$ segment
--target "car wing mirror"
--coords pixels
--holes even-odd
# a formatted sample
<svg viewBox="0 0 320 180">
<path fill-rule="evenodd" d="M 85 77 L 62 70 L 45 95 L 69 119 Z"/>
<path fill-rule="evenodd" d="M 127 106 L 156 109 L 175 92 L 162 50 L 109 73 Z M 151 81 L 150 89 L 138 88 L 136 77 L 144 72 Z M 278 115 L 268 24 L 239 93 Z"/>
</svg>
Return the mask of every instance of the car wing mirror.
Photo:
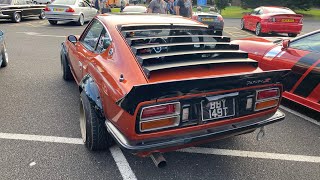
<svg viewBox="0 0 320 180">
<path fill-rule="evenodd" d="M 288 39 L 284 39 L 282 42 L 282 50 L 285 50 L 289 48 L 290 44 L 290 40 Z"/>
<path fill-rule="evenodd" d="M 73 35 L 69 35 L 68 38 L 68 40 L 74 44 L 78 41 L 77 37 Z"/>
<path fill-rule="evenodd" d="M 0 37 L 4 35 L 3 31 L 1 29 L 0 32 Z"/>
</svg>

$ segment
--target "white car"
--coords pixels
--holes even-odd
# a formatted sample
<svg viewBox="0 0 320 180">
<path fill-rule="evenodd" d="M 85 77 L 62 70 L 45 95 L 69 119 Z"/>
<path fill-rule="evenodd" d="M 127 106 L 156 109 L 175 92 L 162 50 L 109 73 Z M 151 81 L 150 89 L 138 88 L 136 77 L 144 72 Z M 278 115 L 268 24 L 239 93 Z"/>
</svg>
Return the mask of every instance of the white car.
<svg viewBox="0 0 320 180">
<path fill-rule="evenodd" d="M 49 4 L 55 0 L 33 0 L 32 2 L 36 4 Z"/>
<path fill-rule="evenodd" d="M 89 21 L 96 15 L 98 11 L 84 0 L 55 0 L 45 8 L 45 14 L 50 24 L 55 25 L 60 21 L 69 22 L 77 22 L 77 24 L 81 26 L 84 25 L 84 21 Z"/>
</svg>

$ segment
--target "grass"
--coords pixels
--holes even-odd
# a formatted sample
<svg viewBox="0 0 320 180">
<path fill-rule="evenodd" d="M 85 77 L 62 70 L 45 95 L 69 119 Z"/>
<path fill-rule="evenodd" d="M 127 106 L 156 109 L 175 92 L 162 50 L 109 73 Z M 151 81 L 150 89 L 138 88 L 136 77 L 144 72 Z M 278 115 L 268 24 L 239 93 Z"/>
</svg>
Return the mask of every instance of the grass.
<svg viewBox="0 0 320 180">
<path fill-rule="evenodd" d="M 246 10 L 241 8 L 241 7 L 234 6 L 230 6 L 223 10 L 222 11 L 221 15 L 225 18 L 241 18 L 245 12 L 250 12 L 253 10 L 251 9 L 246 9 Z M 315 19 L 320 20 L 320 9 L 314 8 L 310 9 L 312 10 L 307 11 L 299 10 L 294 11 L 299 14 L 303 14 L 305 19 Z M 209 7 L 203 7 L 202 10 L 203 12 L 207 12 L 209 11 Z M 197 11 L 196 8 L 193 8 L 193 11 Z"/>
</svg>

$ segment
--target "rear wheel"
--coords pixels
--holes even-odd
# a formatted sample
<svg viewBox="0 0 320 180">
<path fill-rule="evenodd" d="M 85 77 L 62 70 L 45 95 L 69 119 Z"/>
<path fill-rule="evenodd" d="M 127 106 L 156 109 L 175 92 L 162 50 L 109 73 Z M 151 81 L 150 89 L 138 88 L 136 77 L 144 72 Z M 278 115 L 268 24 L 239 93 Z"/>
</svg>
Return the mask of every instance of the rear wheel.
<svg viewBox="0 0 320 180">
<path fill-rule="evenodd" d="M 257 23 L 255 31 L 255 33 L 257 36 L 261 36 L 264 34 L 260 31 L 262 31 L 261 24 L 259 23 Z"/>
<path fill-rule="evenodd" d="M 42 9 L 41 12 L 39 16 L 39 19 L 45 19 L 45 13 Z"/>
<path fill-rule="evenodd" d="M 48 20 L 51 25 L 56 25 L 58 21 L 50 20 Z"/>
<path fill-rule="evenodd" d="M 296 37 L 298 35 L 294 33 L 288 33 L 288 36 L 291 37 Z"/>
<path fill-rule="evenodd" d="M 80 26 L 83 26 L 84 24 L 84 15 L 82 14 L 80 14 L 77 24 Z"/>
<path fill-rule="evenodd" d="M 2 59 L 2 63 L 0 65 L 2 67 L 6 67 L 8 64 L 8 53 L 7 53 L 5 45 L 4 46 L 4 47 L 2 51 L 1 50 Z"/>
<path fill-rule="evenodd" d="M 95 108 L 90 102 L 87 96 L 84 91 L 82 91 L 80 97 L 80 125 L 81 133 L 83 141 L 88 149 L 92 151 L 104 150 L 111 146 L 113 144 L 113 140 L 111 136 L 107 131 L 104 124 L 105 119 L 103 119 L 97 115 Z"/>
<path fill-rule="evenodd" d="M 240 26 L 241 30 L 245 30 L 245 23 L 244 25 L 245 21 L 244 19 L 241 19 L 241 23 Z"/>
<path fill-rule="evenodd" d="M 19 23 L 21 20 L 21 13 L 19 12 L 14 12 L 12 17 L 12 21 L 16 23 Z"/>
</svg>

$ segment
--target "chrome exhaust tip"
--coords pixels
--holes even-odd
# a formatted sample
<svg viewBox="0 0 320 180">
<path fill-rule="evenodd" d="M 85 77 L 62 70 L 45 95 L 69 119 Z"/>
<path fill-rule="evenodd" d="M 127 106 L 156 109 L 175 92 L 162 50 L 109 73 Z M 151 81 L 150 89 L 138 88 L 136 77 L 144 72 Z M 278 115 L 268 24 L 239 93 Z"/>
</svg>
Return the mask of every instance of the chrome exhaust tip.
<svg viewBox="0 0 320 180">
<path fill-rule="evenodd" d="M 151 156 L 150 156 L 154 163 L 158 168 L 162 168 L 166 166 L 166 161 L 162 154 L 158 152 L 154 153 L 152 153 Z"/>
</svg>

